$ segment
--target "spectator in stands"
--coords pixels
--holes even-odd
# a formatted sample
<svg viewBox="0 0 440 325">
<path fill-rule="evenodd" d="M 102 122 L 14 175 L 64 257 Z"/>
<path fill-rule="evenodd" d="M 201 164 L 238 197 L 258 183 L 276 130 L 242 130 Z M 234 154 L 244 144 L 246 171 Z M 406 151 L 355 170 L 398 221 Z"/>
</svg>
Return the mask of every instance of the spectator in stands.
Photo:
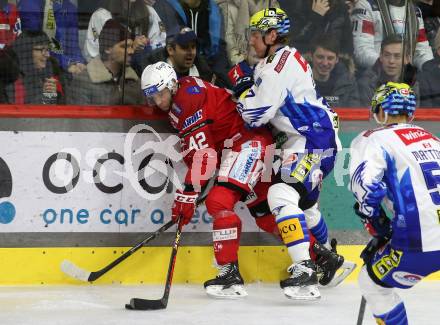
<svg viewBox="0 0 440 325">
<path fill-rule="evenodd" d="M 433 107 L 440 108 L 440 29 L 437 33 L 434 43 L 435 52 L 434 59 L 429 61 L 424 64 L 422 72 L 419 74 L 418 78 L 420 85 L 420 92 L 421 106 L 426 107 Z"/>
<path fill-rule="evenodd" d="M 278 0 L 281 8 L 285 10 L 288 16 L 291 17 L 292 24 L 290 35 L 290 46 L 297 48 L 302 54 L 310 51 L 313 40 L 319 37 L 323 34 L 329 34 L 335 40 L 339 41 L 340 54 L 348 58 L 352 56 L 353 52 L 353 40 L 351 32 L 352 28 L 347 6 L 344 0 L 304 0 L 300 1 L 282 0 Z"/>
<path fill-rule="evenodd" d="M 0 49 L 3 49 L 6 45 L 10 45 L 16 38 L 21 32 L 21 23 L 17 9 L 15 5 L 8 3 L 8 0 L 0 0 Z"/>
<path fill-rule="evenodd" d="M 420 9 L 422 13 L 425 28 L 428 40 L 434 52 L 435 52 L 434 44 L 434 40 L 436 36 L 438 30 L 440 26 L 440 2 L 438 1 L 434 2 L 434 0 L 418 0 L 417 4 Z"/>
<path fill-rule="evenodd" d="M 7 92 L 10 103 L 21 104 L 65 104 L 64 85 L 64 80 L 62 71 L 56 59 L 51 57 L 49 51 L 49 47 L 50 41 L 47 35 L 42 31 L 25 31 L 16 39 L 13 45 L 14 52 L 17 54 L 20 72 L 20 76 L 14 83 L 7 86 Z"/>
<path fill-rule="evenodd" d="M 348 107 L 359 106 L 359 96 L 356 81 L 353 75 L 349 73 L 347 66 L 342 62 L 340 62 L 338 57 L 339 51 L 337 42 L 328 35 L 324 35 L 317 39 L 312 47 L 311 60 L 313 75 L 318 93 L 325 98 L 328 104 L 332 107 Z"/>
<path fill-rule="evenodd" d="M 194 30 L 198 38 L 198 55 L 205 57 L 210 67 L 220 81 L 228 87 L 232 86 L 227 75 L 230 65 L 227 55 L 226 47 L 226 43 L 223 38 L 224 32 L 224 23 L 222 15 L 218 6 L 214 0 L 169 0 L 165 1 L 156 1 L 155 7 L 165 26 L 167 34 L 172 35 L 177 34 L 182 27 L 189 27 Z"/>
<path fill-rule="evenodd" d="M 204 80 L 215 84 L 215 78 L 213 73 L 204 58 L 197 55 L 197 37 L 194 32 L 194 31 L 187 27 L 185 27 L 176 35 L 171 35 L 167 37 L 167 44 L 165 48 L 161 48 L 154 51 L 147 56 L 143 58 L 141 68 L 137 73 L 141 75 L 146 66 L 160 61 L 164 61 L 170 64 L 176 72 L 178 78 L 185 76 L 197 76 Z"/>
<path fill-rule="evenodd" d="M 10 103 L 10 101 L 6 91 L 6 87 L 10 84 L 16 81 L 19 76 L 19 71 L 18 60 L 16 55 L 12 48 L 8 46 L 0 49 L 0 103 L 5 104 Z"/>
<path fill-rule="evenodd" d="M 410 64 L 410 58 L 409 51 L 407 48 L 404 60 L 402 60 L 402 40 L 401 36 L 395 34 L 383 39 L 379 57 L 376 63 L 370 69 L 365 70 L 358 81 L 359 90 L 361 105 L 368 107 L 371 103 L 371 99 L 377 87 L 390 81 L 395 82 L 401 82 L 402 64 Z M 417 94 L 417 99 L 419 91 L 418 83 L 417 83 L 411 87 Z M 409 79 L 413 79 L 412 76 L 405 76 Z M 410 82 L 406 79 L 404 80 L 409 82 Z"/>
<path fill-rule="evenodd" d="M 140 69 L 139 64 L 140 57 L 154 49 L 165 46 L 165 41 L 166 37 L 165 28 L 154 8 L 143 0 L 137 0 L 130 5 L 130 17 L 129 24 L 131 31 L 135 36 L 133 45 L 134 53 L 132 60 L 132 64 L 135 68 Z M 108 0 L 92 14 L 89 22 L 86 39 L 84 46 L 84 52 L 88 62 L 99 54 L 99 35 L 105 22 L 112 18 L 116 19 L 125 25 L 127 25 L 126 19 L 128 15 L 127 0 Z"/>
<path fill-rule="evenodd" d="M 387 0 L 383 1 L 373 0 L 359 0 L 356 5 L 352 13 L 354 46 L 354 55 L 357 66 L 363 69 L 367 69 L 373 66 L 379 56 L 381 43 L 384 38 L 393 34 L 403 35 L 407 38 L 406 45 L 411 50 L 409 54 L 412 59 L 413 64 L 420 70 L 425 62 L 433 58 L 433 54 L 428 42 L 420 9 L 410 0 L 408 7 L 408 13 L 406 14 L 404 8 L 406 0 Z M 409 17 L 407 26 L 413 26 L 410 32 L 404 33 L 405 22 L 405 17 Z"/>
<path fill-rule="evenodd" d="M 277 0 L 216 0 L 222 12 L 225 23 L 225 38 L 229 60 L 234 65 L 244 60 L 249 60 L 249 52 L 253 51 L 253 47 L 249 47 L 248 42 L 246 39 L 246 30 L 251 16 L 255 13 L 265 8 L 274 7 L 280 7 Z"/>
<path fill-rule="evenodd" d="M 133 39 L 126 39 L 127 30 L 121 23 L 113 19 L 106 21 L 99 36 L 99 55 L 90 61 L 87 65 L 87 69 L 80 74 L 75 76 L 71 82 L 68 102 L 72 104 L 85 105 L 106 105 L 129 104 L 139 104 L 143 103 L 143 98 L 140 89 L 140 84 L 139 79 L 134 70 L 129 66 L 129 62 L 133 53 Z"/>
<path fill-rule="evenodd" d="M 85 62 L 80 50 L 78 42 L 78 28 L 77 7 L 68 0 L 18 0 L 18 6 L 23 30 L 38 31 L 43 31 L 48 35 L 51 42 L 50 47 L 51 56 L 57 59 L 63 69 L 73 74 L 79 73 L 85 69 Z"/>
</svg>

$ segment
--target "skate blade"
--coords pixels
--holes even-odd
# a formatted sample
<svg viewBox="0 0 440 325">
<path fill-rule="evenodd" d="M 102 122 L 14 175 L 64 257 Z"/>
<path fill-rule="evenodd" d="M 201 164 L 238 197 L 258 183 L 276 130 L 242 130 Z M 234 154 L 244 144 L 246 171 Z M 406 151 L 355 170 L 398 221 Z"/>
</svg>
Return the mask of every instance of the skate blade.
<svg viewBox="0 0 440 325">
<path fill-rule="evenodd" d="M 310 301 L 319 300 L 321 297 L 320 293 L 317 286 L 315 285 L 310 285 L 312 286 L 296 287 L 285 287 L 283 290 L 285 295 L 288 299 L 295 300 L 301 300 Z"/>
<path fill-rule="evenodd" d="M 209 286 L 205 289 L 208 296 L 218 299 L 240 299 L 245 297 L 248 296 L 248 295 L 243 285 L 234 285 L 228 288 L 224 289 L 223 290 L 223 286 L 219 285 L 212 285 L 214 286 Z"/>
<path fill-rule="evenodd" d="M 353 262 L 349 261 L 344 261 L 343 265 L 337 270 L 335 275 L 328 285 L 323 286 L 326 287 L 334 287 L 338 285 L 346 279 L 355 269 L 357 265 Z"/>
</svg>

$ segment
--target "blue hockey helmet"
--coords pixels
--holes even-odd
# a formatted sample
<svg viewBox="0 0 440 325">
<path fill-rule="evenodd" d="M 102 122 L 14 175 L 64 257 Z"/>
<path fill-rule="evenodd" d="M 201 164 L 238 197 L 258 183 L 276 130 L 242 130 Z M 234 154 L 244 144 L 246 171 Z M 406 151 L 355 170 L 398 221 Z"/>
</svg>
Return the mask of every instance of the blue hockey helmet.
<svg viewBox="0 0 440 325">
<path fill-rule="evenodd" d="M 377 88 L 373 97 L 371 105 L 371 111 L 375 114 L 379 113 L 380 106 L 385 114 L 386 115 L 392 116 L 399 115 L 406 115 L 410 118 L 413 117 L 416 107 L 416 97 L 414 92 L 408 84 L 402 83 L 388 82 L 382 85 Z"/>
</svg>

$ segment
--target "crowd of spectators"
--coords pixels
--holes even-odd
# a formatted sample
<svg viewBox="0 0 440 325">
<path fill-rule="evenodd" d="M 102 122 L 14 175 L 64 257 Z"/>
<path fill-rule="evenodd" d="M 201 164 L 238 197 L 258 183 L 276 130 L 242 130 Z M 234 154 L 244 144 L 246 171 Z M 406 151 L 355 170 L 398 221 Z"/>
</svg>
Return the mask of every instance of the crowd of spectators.
<svg viewBox="0 0 440 325">
<path fill-rule="evenodd" d="M 227 73 L 233 65 L 245 60 L 251 65 L 258 62 L 246 39 L 246 29 L 251 15 L 265 7 L 281 7 L 291 19 L 290 45 L 298 49 L 311 65 L 318 93 L 333 107 L 369 107 L 371 95 L 379 84 L 388 81 L 404 80 L 414 85 L 421 107 L 440 107 L 440 2 L 431 0 L 409 0 L 409 5 L 405 7 L 406 0 L 100 0 L 96 1 L 76 0 L 0 0 L 0 103 L 19 104 L 53 104 L 98 105 L 143 104 L 139 86 L 139 77 L 146 65 L 164 60 L 171 64 L 179 77 L 188 75 L 197 76 L 220 87 L 231 87 Z"/>
</svg>

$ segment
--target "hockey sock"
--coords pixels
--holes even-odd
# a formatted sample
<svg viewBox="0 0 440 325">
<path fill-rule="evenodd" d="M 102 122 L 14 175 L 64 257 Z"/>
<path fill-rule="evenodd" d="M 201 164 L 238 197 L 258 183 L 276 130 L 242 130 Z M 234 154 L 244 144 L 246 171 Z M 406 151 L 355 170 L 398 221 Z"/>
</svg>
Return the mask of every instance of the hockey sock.
<svg viewBox="0 0 440 325">
<path fill-rule="evenodd" d="M 319 221 L 315 226 L 310 228 L 310 231 L 314 236 L 318 242 L 324 245 L 329 248 L 331 248 L 329 244 L 328 247 L 327 246 L 328 242 L 328 231 L 327 226 L 323 218 L 321 217 Z"/>
<path fill-rule="evenodd" d="M 214 186 L 211 191 L 210 191 L 206 200 L 206 205 L 208 212 L 213 218 L 213 238 L 214 254 L 218 265 L 222 265 L 239 260 L 238 259 L 238 251 L 241 232 L 241 220 L 235 213 L 233 209 L 236 203 L 241 198 L 241 193 L 222 186 Z"/>
<path fill-rule="evenodd" d="M 305 218 L 304 214 L 286 215 L 282 217 L 280 212 L 280 216 L 276 220 L 280 234 L 284 243 L 287 247 L 289 255 L 296 264 L 301 261 L 310 259 L 309 248 L 310 242 L 309 233 L 307 229 Z"/>
<path fill-rule="evenodd" d="M 394 307 L 393 309 L 386 313 L 381 315 L 374 315 L 378 324 L 393 325 L 407 325 L 408 321 L 405 307 L 403 302 Z"/>
<path fill-rule="evenodd" d="M 238 261 L 238 253 L 241 230 L 241 219 L 232 211 L 221 211 L 214 216 L 213 229 L 213 236 L 214 254 L 218 265 L 223 265 L 232 262 Z"/>
<path fill-rule="evenodd" d="M 272 214 L 268 214 L 261 217 L 259 217 L 255 218 L 256 223 L 259 228 L 266 232 L 274 235 L 280 239 L 280 235 L 275 218 Z"/>
<path fill-rule="evenodd" d="M 309 244 L 309 253 L 312 260 L 313 261 L 315 262 L 317 257 L 317 256 L 313 249 L 313 245 L 315 244 L 316 240 L 316 238 L 309 232 L 310 243 Z"/>
</svg>

